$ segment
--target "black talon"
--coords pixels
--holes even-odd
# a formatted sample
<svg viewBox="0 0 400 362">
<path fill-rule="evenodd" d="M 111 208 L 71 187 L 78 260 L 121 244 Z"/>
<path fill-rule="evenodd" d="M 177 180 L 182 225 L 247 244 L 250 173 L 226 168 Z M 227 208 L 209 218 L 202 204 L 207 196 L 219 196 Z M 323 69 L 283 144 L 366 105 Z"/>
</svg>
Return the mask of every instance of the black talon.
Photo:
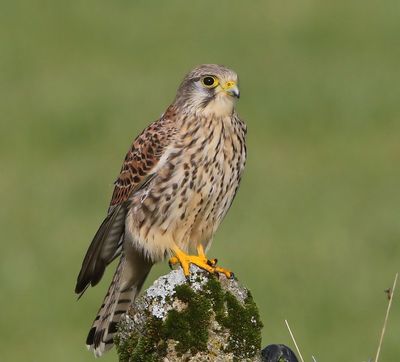
<svg viewBox="0 0 400 362">
<path fill-rule="evenodd" d="M 230 272 L 230 276 L 229 279 L 236 280 L 237 280 L 237 279 L 234 273 L 232 272 Z"/>
<path fill-rule="evenodd" d="M 214 258 L 215 259 L 207 260 L 207 264 L 212 267 L 213 267 L 217 264 L 218 260 Z"/>
</svg>

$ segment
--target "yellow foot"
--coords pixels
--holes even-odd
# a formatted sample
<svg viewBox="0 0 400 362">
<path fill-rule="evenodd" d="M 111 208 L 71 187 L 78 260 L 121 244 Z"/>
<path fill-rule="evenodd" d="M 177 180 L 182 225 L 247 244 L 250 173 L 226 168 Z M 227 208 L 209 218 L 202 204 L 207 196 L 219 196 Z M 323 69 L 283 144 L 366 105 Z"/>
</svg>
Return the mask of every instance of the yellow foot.
<svg viewBox="0 0 400 362">
<path fill-rule="evenodd" d="M 170 267 L 177 264 L 181 265 L 185 276 L 188 277 L 190 273 L 190 264 L 194 264 L 200 268 L 214 274 L 224 274 L 228 278 L 233 278 L 234 274 L 230 270 L 219 267 L 216 267 L 217 259 L 213 259 L 209 260 L 205 255 L 202 247 L 198 247 L 198 251 L 199 255 L 189 255 L 185 253 L 176 246 L 173 250 L 175 255 L 169 259 L 169 263 Z"/>
</svg>

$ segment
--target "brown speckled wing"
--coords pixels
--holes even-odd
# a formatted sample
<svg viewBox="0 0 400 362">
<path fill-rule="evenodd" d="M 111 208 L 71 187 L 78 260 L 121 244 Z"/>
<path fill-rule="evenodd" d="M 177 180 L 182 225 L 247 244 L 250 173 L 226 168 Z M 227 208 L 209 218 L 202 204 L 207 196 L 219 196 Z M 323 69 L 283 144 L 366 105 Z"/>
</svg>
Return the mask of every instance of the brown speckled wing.
<svg viewBox="0 0 400 362">
<path fill-rule="evenodd" d="M 126 156 L 118 178 L 115 182 L 115 186 L 107 216 L 99 228 L 90 245 L 83 261 L 81 270 L 78 276 L 75 292 L 82 295 L 86 288 L 90 285 L 94 286 L 100 281 L 107 265 L 120 255 L 122 249 L 124 228 L 125 228 L 125 218 L 128 211 L 130 197 L 137 191 L 150 181 L 155 174 L 156 168 L 163 154 L 176 133 L 175 122 L 176 112 L 171 106 L 164 115 L 157 121 L 151 124 L 136 138 Z"/>
<path fill-rule="evenodd" d="M 171 137 L 175 134 L 175 130 L 170 127 L 171 125 L 163 119 L 152 124 L 147 128 L 136 139 L 126 156 L 118 178 L 115 182 L 115 186 L 109 208 L 127 201 L 134 191 L 139 190 L 152 174 L 152 171 L 158 163 L 166 147 L 170 142 Z"/>
</svg>

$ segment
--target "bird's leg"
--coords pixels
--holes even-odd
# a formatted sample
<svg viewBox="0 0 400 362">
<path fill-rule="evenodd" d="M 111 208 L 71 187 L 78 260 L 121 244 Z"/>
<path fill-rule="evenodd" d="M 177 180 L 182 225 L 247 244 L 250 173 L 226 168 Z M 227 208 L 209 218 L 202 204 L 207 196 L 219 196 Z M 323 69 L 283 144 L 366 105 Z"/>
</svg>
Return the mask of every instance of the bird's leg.
<svg viewBox="0 0 400 362">
<path fill-rule="evenodd" d="M 204 249 L 202 244 L 200 244 L 197 246 L 197 250 L 198 256 L 203 258 L 206 259 L 208 264 L 214 268 L 217 263 L 217 259 L 208 259 L 205 254 Z"/>
<path fill-rule="evenodd" d="M 197 249 L 198 255 L 202 257 L 206 260 L 207 260 L 207 264 L 213 267 L 214 267 L 214 272 L 216 273 L 220 273 L 224 274 L 227 278 L 233 278 L 234 276 L 233 272 L 227 269 L 219 267 L 216 266 L 218 260 L 216 258 L 212 259 L 208 259 L 205 254 L 202 244 L 197 245 Z"/>
<path fill-rule="evenodd" d="M 169 261 L 170 266 L 176 264 L 180 264 L 186 277 L 190 275 L 190 264 L 193 264 L 211 273 L 215 272 L 215 268 L 211 266 L 207 263 L 209 261 L 205 257 L 201 256 L 187 254 L 183 251 L 175 244 L 172 249 L 174 255 Z"/>
<path fill-rule="evenodd" d="M 188 255 L 183 251 L 175 244 L 172 249 L 174 255 L 169 261 L 170 266 L 174 265 L 179 263 L 182 267 L 185 276 L 189 276 L 190 272 L 190 264 L 193 264 L 204 270 L 205 270 L 211 273 L 220 273 L 224 274 L 228 278 L 233 278 L 233 273 L 226 269 L 214 266 L 218 260 L 214 259 L 210 260 L 205 256 L 204 250 L 202 246 L 198 246 L 197 249 L 198 255 Z"/>
</svg>

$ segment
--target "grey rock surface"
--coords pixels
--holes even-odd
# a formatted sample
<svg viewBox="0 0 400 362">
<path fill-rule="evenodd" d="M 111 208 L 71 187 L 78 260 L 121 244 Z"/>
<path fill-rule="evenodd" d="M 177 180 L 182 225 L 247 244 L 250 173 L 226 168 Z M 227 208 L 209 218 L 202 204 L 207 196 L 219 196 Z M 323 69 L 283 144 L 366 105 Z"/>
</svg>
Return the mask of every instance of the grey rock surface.
<svg viewBox="0 0 400 362">
<path fill-rule="evenodd" d="M 127 314 L 122 316 L 117 337 L 115 341 L 120 361 L 163 361 L 167 362 L 180 361 L 261 361 L 261 332 L 262 324 L 259 317 L 258 311 L 249 291 L 233 279 L 228 279 L 221 274 L 218 278 L 192 265 L 189 280 L 185 278 L 181 269 L 174 270 L 156 280 L 152 286 L 146 290 L 142 296 L 135 301 Z"/>
</svg>

